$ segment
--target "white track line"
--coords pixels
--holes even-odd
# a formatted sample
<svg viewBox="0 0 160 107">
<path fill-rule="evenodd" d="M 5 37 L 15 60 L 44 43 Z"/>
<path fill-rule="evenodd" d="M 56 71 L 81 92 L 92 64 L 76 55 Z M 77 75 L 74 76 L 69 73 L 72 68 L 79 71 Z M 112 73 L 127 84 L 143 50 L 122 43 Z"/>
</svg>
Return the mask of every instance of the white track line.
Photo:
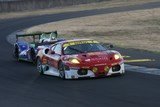
<svg viewBox="0 0 160 107">
<path fill-rule="evenodd" d="M 160 69 L 154 68 L 150 68 L 138 66 L 136 66 L 125 64 L 125 67 L 126 71 L 130 71 L 135 72 L 143 73 L 156 75 L 160 75 Z M 23 32 L 20 30 L 15 32 L 14 32 L 8 36 L 7 37 L 7 41 L 12 44 L 15 43 L 16 40 L 14 39 L 16 39 L 15 36 L 17 33 L 17 32 L 21 32 L 19 33 Z M 129 57 L 128 55 L 127 57 Z"/>
<path fill-rule="evenodd" d="M 21 34 L 25 33 L 21 30 L 17 30 L 19 31 L 16 31 L 7 36 L 7 38 L 6 38 L 9 43 L 13 45 L 16 41 L 16 34 Z"/>
<path fill-rule="evenodd" d="M 126 71 L 130 71 L 135 72 L 143 73 L 156 75 L 160 75 L 160 69 L 154 68 L 149 68 L 140 66 L 136 66 L 125 64 L 125 67 Z"/>
</svg>

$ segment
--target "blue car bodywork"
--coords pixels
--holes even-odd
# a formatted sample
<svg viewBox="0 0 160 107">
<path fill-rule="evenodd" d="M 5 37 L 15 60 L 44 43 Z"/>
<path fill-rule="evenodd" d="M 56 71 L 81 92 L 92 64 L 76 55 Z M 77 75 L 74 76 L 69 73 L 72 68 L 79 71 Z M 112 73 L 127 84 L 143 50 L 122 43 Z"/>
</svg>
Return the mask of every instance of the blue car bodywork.
<svg viewBox="0 0 160 107">
<path fill-rule="evenodd" d="M 57 38 L 57 31 L 53 31 L 55 32 L 44 32 L 40 33 L 28 34 L 20 35 L 16 35 L 16 43 L 14 45 L 14 50 L 13 54 L 14 56 L 18 61 L 21 60 L 32 62 L 35 62 L 36 60 L 36 55 L 38 52 L 38 46 L 42 46 L 42 45 L 46 47 L 49 47 L 50 45 L 60 41 L 66 40 L 62 38 Z M 19 38 L 23 38 L 26 37 L 30 39 L 30 42 L 24 40 L 20 40 Z M 49 40 L 51 39 L 47 37 L 48 36 L 52 35 L 50 34 L 54 35 L 52 37 L 54 36 L 54 39 L 53 40 Z M 45 37 L 44 35 L 47 35 L 46 38 Z M 45 40 L 47 39 L 47 43 Z"/>
</svg>

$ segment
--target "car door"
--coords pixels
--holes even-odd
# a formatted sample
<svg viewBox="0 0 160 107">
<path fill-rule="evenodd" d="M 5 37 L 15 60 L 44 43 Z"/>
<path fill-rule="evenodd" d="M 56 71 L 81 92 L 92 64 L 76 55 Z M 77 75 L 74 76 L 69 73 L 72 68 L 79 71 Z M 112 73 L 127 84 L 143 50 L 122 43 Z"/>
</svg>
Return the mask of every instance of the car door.
<svg viewBox="0 0 160 107">
<path fill-rule="evenodd" d="M 62 49 L 61 44 L 59 43 L 55 45 L 50 48 L 51 53 L 50 51 L 49 56 L 50 57 L 48 61 L 50 61 L 47 63 L 50 63 L 48 64 L 52 66 L 57 69 L 58 69 L 58 63 L 61 57 Z M 53 52 L 54 52 L 54 53 L 53 54 Z"/>
</svg>

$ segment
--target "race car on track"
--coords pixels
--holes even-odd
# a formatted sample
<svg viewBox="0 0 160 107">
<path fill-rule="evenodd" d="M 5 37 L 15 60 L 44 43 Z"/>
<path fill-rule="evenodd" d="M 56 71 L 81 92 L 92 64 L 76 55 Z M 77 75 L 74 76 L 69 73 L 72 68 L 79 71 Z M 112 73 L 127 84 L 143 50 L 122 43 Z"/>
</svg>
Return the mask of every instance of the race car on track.
<svg viewBox="0 0 160 107">
<path fill-rule="evenodd" d="M 107 76 L 115 74 L 123 74 L 125 73 L 124 66 L 124 61 L 120 53 L 116 51 L 112 50 L 109 50 L 105 48 L 98 42 L 94 40 L 86 39 L 77 39 L 73 40 L 67 40 L 55 43 L 55 44 L 50 46 L 49 48 L 45 48 L 39 51 L 37 55 L 37 69 L 40 73 L 41 74 L 51 75 L 60 77 L 64 79 L 74 79 L 86 77 L 94 77 Z"/>
<path fill-rule="evenodd" d="M 63 39 L 57 39 L 57 31 L 53 31 L 55 32 L 46 32 L 38 33 L 30 34 L 16 35 L 16 43 L 14 45 L 14 50 L 13 54 L 14 56 L 18 61 L 21 60 L 32 62 L 35 62 L 36 60 L 36 55 L 38 51 L 40 48 L 50 46 L 48 45 L 53 44 L 59 41 L 65 40 Z"/>
</svg>

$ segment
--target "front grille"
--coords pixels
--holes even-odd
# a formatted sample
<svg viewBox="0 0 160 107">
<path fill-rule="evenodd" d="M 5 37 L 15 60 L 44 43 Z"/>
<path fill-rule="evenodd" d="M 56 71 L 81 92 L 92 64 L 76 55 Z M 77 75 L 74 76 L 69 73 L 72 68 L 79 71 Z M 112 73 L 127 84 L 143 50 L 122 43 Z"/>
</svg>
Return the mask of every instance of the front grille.
<svg viewBox="0 0 160 107">
<path fill-rule="evenodd" d="M 112 67 L 112 71 L 115 72 L 120 70 L 121 68 L 121 66 L 120 65 L 116 65 Z"/>
<path fill-rule="evenodd" d="M 100 72 L 99 71 L 98 76 L 105 76 L 105 72 Z"/>
</svg>

